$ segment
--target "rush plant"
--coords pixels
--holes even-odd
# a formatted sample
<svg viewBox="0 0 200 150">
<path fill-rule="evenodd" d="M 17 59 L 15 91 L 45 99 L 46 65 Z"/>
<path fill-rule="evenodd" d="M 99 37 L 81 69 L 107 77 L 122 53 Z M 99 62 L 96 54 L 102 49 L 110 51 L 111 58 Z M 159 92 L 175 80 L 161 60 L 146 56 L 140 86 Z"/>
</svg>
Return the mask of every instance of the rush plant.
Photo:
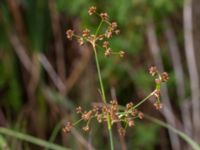
<svg viewBox="0 0 200 150">
<path fill-rule="evenodd" d="M 89 43 L 93 49 L 94 55 L 97 71 L 100 89 L 100 92 L 102 101 L 102 105 L 98 105 L 92 106 L 91 110 L 85 110 L 79 105 L 76 109 L 76 113 L 80 115 L 80 119 L 74 123 L 68 122 L 67 123 L 63 130 L 66 133 L 70 132 L 72 128 L 76 126 L 79 123 L 83 121 L 85 124 L 82 129 L 85 131 L 90 131 L 90 122 L 95 119 L 96 119 L 98 123 L 106 122 L 108 130 L 110 142 L 110 150 L 114 150 L 114 146 L 112 132 L 112 127 L 115 123 L 119 122 L 123 122 L 124 126 L 118 129 L 120 135 L 125 136 L 126 128 L 134 126 L 134 122 L 136 118 L 143 119 L 143 113 L 137 109 L 138 107 L 148 100 L 150 97 L 154 97 L 155 101 L 154 105 L 156 109 L 162 109 L 162 104 L 160 101 L 160 92 L 161 84 L 169 79 L 167 72 L 160 73 L 154 65 L 149 68 L 149 74 L 155 78 L 155 89 L 146 97 L 136 104 L 134 104 L 131 102 L 127 103 L 125 107 L 118 105 L 117 100 L 108 100 L 105 93 L 104 86 L 101 73 L 100 64 L 98 57 L 98 51 L 103 48 L 105 57 L 110 57 L 113 55 L 117 55 L 122 58 L 126 53 L 122 50 L 116 52 L 111 48 L 110 39 L 114 37 L 114 35 L 118 35 L 120 31 L 116 22 L 112 21 L 111 20 L 107 13 L 104 12 L 98 13 L 95 6 L 89 7 L 88 13 L 90 16 L 95 15 L 98 17 L 100 21 L 95 31 L 91 31 L 91 30 L 87 28 L 83 30 L 81 35 L 77 35 L 74 30 L 70 29 L 66 31 L 66 35 L 68 39 L 76 38 L 80 46 L 84 44 Z"/>
</svg>

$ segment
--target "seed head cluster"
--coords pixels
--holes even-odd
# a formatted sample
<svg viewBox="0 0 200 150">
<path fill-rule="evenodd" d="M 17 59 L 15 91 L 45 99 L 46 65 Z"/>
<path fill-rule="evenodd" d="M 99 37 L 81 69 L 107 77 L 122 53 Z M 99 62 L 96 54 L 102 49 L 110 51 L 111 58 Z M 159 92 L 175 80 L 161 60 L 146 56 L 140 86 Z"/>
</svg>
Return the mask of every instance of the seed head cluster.
<svg viewBox="0 0 200 150">
<path fill-rule="evenodd" d="M 131 102 L 127 103 L 125 107 L 118 104 L 117 100 L 111 100 L 110 102 L 106 104 L 102 104 L 101 106 L 95 105 L 93 106 L 91 110 L 87 111 L 83 110 L 84 109 L 80 106 L 76 108 L 76 113 L 80 115 L 80 120 L 86 123 L 85 124 L 82 128 L 85 132 L 90 130 L 90 124 L 91 120 L 95 120 L 99 123 L 101 123 L 106 122 L 108 117 L 109 117 L 111 121 L 111 125 L 115 125 L 114 124 L 119 122 L 123 123 L 127 126 L 132 128 L 135 124 L 135 119 L 143 119 L 144 115 L 141 111 L 138 110 L 139 105 L 135 105 Z M 154 76 L 155 80 L 156 88 L 150 95 L 156 99 L 154 104 L 153 105 L 157 111 L 163 107 L 163 106 L 161 102 L 160 101 L 160 89 L 158 88 L 162 82 L 166 82 L 169 78 L 167 73 L 165 72 L 164 72 L 160 74 L 155 66 L 149 67 L 149 71 L 150 75 Z M 74 126 L 72 123 L 68 122 L 66 126 L 62 130 L 66 133 L 70 132 L 70 131 Z M 118 131 L 121 136 L 125 136 L 126 131 L 124 127 L 119 127 Z M 104 44 L 106 47 L 109 43 L 105 41 Z"/>
<path fill-rule="evenodd" d="M 88 14 L 91 15 L 95 14 L 96 15 L 101 19 L 101 21 L 98 26 L 96 31 L 93 33 L 90 29 L 86 28 L 83 30 L 81 35 L 76 35 L 74 31 L 71 29 L 67 30 L 66 33 L 66 37 L 71 40 L 73 36 L 74 37 L 76 38 L 79 45 L 82 45 L 86 43 L 90 43 L 93 47 L 103 48 L 104 49 L 104 53 L 107 57 L 113 54 L 117 54 L 120 57 L 124 57 L 125 52 L 123 50 L 117 51 L 119 52 L 114 52 L 110 46 L 108 40 L 110 40 L 113 36 L 114 34 L 117 35 L 121 32 L 120 31 L 116 22 L 111 22 L 107 13 L 106 12 L 98 13 L 95 6 L 91 6 L 88 11 Z M 101 28 L 103 25 L 107 27 L 105 28 Z"/>
</svg>

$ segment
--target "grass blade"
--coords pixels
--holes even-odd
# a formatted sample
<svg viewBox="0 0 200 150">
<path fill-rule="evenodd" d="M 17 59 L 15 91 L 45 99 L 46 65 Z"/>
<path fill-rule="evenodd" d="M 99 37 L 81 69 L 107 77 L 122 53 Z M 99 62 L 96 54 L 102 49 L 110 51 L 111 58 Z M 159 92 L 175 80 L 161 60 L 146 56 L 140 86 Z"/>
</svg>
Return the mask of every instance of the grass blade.
<svg viewBox="0 0 200 150">
<path fill-rule="evenodd" d="M 29 142 L 33 144 L 47 148 L 53 150 L 70 150 L 69 148 L 65 148 L 61 146 L 54 144 L 38 138 L 36 138 L 32 136 L 22 133 L 21 133 L 17 131 L 13 131 L 13 130 L 1 127 L 0 128 L 0 134 L 3 134 L 14 137 L 15 138 L 17 138 L 24 141 Z"/>
<path fill-rule="evenodd" d="M 176 129 L 168 124 L 166 124 L 166 123 L 155 118 L 147 115 L 145 115 L 145 119 L 146 118 L 151 121 L 159 125 L 169 129 L 173 132 L 177 134 L 184 140 L 195 150 L 200 150 L 200 145 L 198 144 L 188 136 L 184 133 L 179 130 Z"/>
</svg>

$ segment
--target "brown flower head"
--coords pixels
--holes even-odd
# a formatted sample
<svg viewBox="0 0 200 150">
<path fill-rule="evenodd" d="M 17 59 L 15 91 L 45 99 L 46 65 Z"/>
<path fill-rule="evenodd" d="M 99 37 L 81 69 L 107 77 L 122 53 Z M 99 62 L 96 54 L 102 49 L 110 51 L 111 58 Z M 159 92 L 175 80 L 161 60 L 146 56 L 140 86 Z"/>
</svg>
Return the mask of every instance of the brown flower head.
<svg viewBox="0 0 200 150">
<path fill-rule="evenodd" d="M 108 48 L 106 47 L 110 44 L 109 43 L 108 41 L 104 41 L 102 45 L 103 48 Z"/>
<path fill-rule="evenodd" d="M 99 41 L 103 40 L 104 36 L 105 35 L 101 34 L 98 36 L 98 40 L 101 40 Z"/>
<path fill-rule="evenodd" d="M 82 32 L 82 36 L 85 37 L 89 36 L 90 30 L 86 28 L 86 30 L 85 28 Z"/>
<path fill-rule="evenodd" d="M 74 35 L 74 31 L 70 29 L 66 31 L 66 34 L 68 39 L 72 39 L 73 35 Z"/>
<path fill-rule="evenodd" d="M 84 131 L 89 131 L 89 126 L 87 125 L 82 128 Z"/>
<path fill-rule="evenodd" d="M 82 113 L 82 107 L 80 106 L 76 108 L 76 112 L 77 114 Z"/>
<path fill-rule="evenodd" d="M 105 37 L 109 39 L 110 38 L 112 37 L 112 31 L 110 30 L 106 30 L 105 35 Z"/>
<path fill-rule="evenodd" d="M 128 122 L 129 127 L 131 127 L 135 125 L 134 122 L 134 120 L 133 119 L 129 119 Z"/>
<path fill-rule="evenodd" d="M 143 119 L 143 115 L 144 116 L 142 112 L 138 112 L 138 115 L 139 119 Z"/>
<path fill-rule="evenodd" d="M 95 6 L 91 6 L 88 11 L 89 16 L 90 15 L 93 15 L 96 11 L 96 7 Z"/>
<path fill-rule="evenodd" d="M 106 13 L 101 13 L 100 16 L 102 19 L 103 20 L 107 21 L 109 18 L 108 14 Z"/>
<path fill-rule="evenodd" d="M 130 102 L 126 104 L 126 109 L 128 110 L 132 108 L 133 107 L 133 103 L 131 102 Z"/>
<path fill-rule="evenodd" d="M 89 120 L 92 116 L 92 111 L 91 110 L 87 112 L 84 112 L 82 115 L 82 119 L 85 121 Z"/>
<path fill-rule="evenodd" d="M 62 132 L 68 133 L 72 130 L 70 129 L 74 126 L 70 123 L 72 122 L 67 122 L 66 126 L 62 129 L 64 131 Z"/>
<path fill-rule="evenodd" d="M 113 22 L 111 23 L 111 27 L 114 31 L 117 27 L 117 23 L 116 22 Z"/>
<path fill-rule="evenodd" d="M 154 105 L 157 110 L 162 109 L 163 106 L 162 105 L 160 102 L 156 102 L 155 104 L 154 102 Z"/>
<path fill-rule="evenodd" d="M 167 72 L 163 72 L 161 75 L 162 82 L 166 82 L 169 78 L 169 76 Z"/>
<path fill-rule="evenodd" d="M 155 75 L 157 72 L 157 68 L 155 66 L 151 66 L 149 69 L 149 74 L 153 76 L 155 76 Z"/>
<path fill-rule="evenodd" d="M 124 57 L 125 53 L 124 51 L 120 51 L 119 54 L 121 58 Z"/>
<path fill-rule="evenodd" d="M 111 48 L 107 48 L 104 54 L 106 56 L 110 56 L 112 52 Z"/>
</svg>

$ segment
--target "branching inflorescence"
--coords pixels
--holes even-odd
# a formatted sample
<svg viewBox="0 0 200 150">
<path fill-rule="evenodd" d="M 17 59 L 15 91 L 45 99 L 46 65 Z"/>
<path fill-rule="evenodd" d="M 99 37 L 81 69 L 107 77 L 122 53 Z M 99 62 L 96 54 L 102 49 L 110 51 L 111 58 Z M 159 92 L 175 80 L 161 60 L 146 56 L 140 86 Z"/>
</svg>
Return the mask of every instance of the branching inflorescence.
<svg viewBox="0 0 200 150">
<path fill-rule="evenodd" d="M 79 44 L 82 45 L 85 43 L 90 43 L 94 51 L 95 58 L 97 67 L 99 81 L 100 85 L 102 100 L 103 101 L 102 105 L 94 105 L 91 110 L 86 111 L 80 106 L 76 108 L 76 113 L 81 116 L 80 120 L 74 123 L 68 122 L 63 129 L 64 132 L 67 133 L 81 121 L 85 122 L 85 126 L 82 129 L 85 131 L 89 131 L 90 127 L 90 122 L 94 119 L 96 119 L 98 123 L 107 122 L 109 129 L 114 124 L 118 122 L 123 122 L 125 125 L 125 127 L 119 129 L 119 132 L 122 136 L 125 135 L 125 131 L 126 127 L 131 127 L 135 125 L 134 121 L 136 118 L 143 119 L 143 113 L 137 109 L 138 107 L 145 102 L 151 97 L 155 98 L 154 106 L 157 110 L 162 108 L 162 104 L 160 101 L 160 92 L 161 84 L 169 79 L 167 72 L 160 73 L 154 65 L 149 68 L 149 74 L 155 78 L 155 83 L 156 87 L 148 96 L 135 105 L 131 102 L 127 103 L 125 107 L 118 104 L 117 100 L 112 100 L 108 103 L 107 103 L 100 70 L 99 63 L 97 55 L 97 47 L 101 47 L 105 50 L 104 52 L 105 56 L 109 56 L 113 54 L 117 54 L 121 57 L 125 55 L 124 51 L 115 52 L 111 49 L 110 44 L 108 40 L 115 34 L 118 35 L 120 31 L 119 30 L 116 22 L 111 22 L 107 13 L 100 13 L 100 14 L 96 12 L 96 7 L 93 6 L 88 9 L 89 16 L 94 14 L 98 16 L 101 20 L 94 34 L 88 29 L 84 29 L 81 36 L 76 35 L 74 31 L 70 29 L 66 31 L 67 38 L 72 39 L 73 37 L 77 38 Z M 107 27 L 102 34 L 100 33 L 103 22 Z"/>
</svg>

